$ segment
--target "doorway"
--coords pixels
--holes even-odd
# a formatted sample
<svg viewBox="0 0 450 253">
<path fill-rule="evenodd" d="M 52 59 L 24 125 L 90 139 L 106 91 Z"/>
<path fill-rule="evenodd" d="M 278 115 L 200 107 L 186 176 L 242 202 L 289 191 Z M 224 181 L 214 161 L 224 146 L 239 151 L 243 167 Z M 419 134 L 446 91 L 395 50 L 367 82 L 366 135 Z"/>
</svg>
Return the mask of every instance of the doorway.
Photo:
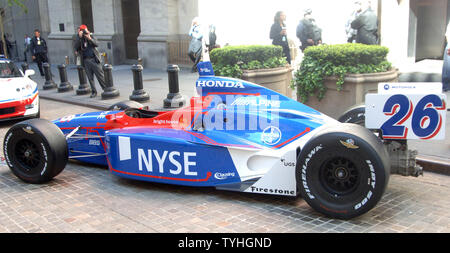
<svg viewBox="0 0 450 253">
<path fill-rule="evenodd" d="M 92 0 L 80 0 L 80 6 L 81 20 L 82 24 L 85 24 L 91 32 L 94 32 L 93 18 L 92 7 Z"/>
<path fill-rule="evenodd" d="M 137 39 L 141 31 L 140 23 L 139 6 L 139 0 L 121 0 L 123 20 L 123 25 L 125 46 L 126 58 L 129 59 L 138 59 L 138 46 Z"/>
</svg>

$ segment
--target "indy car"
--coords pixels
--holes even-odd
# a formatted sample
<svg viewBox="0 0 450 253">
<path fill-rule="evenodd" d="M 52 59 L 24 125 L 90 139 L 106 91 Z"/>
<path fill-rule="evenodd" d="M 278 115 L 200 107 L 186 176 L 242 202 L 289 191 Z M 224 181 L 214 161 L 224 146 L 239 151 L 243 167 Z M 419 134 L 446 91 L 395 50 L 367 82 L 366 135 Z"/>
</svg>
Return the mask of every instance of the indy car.
<svg viewBox="0 0 450 253">
<path fill-rule="evenodd" d="M 94 112 L 67 116 L 51 121 L 35 119 L 15 124 L 7 133 L 4 140 L 4 152 L 7 165 L 16 176 L 27 183 L 38 184 L 47 182 L 63 171 L 69 159 L 106 166 L 113 175 L 129 179 L 196 187 L 212 187 L 221 190 L 297 197 L 301 195 L 312 208 L 329 217 L 349 220 L 370 211 L 383 196 L 391 173 L 416 176 L 420 174 L 420 167 L 416 165 L 405 148 L 406 142 L 395 137 L 422 130 L 427 133 L 419 133 L 423 138 L 442 137 L 442 127 L 437 131 L 430 128 L 445 121 L 445 99 L 440 95 L 431 95 L 421 100 L 421 109 L 413 113 L 412 104 L 417 105 L 416 101 L 410 103 L 407 96 L 399 98 L 398 102 L 382 95 L 388 102 L 383 102 L 377 97 L 370 99 L 369 108 L 361 113 L 361 107 L 354 108 L 346 113 L 341 120 L 355 123 L 342 123 L 290 98 L 253 83 L 237 79 L 215 76 L 211 62 L 205 61 L 198 64 L 199 77 L 195 84 L 197 95 L 191 98 L 189 105 L 176 110 L 164 111 L 151 111 L 139 104 L 130 101 L 113 105 L 110 111 Z M 381 106 L 381 122 L 392 123 L 391 127 L 379 126 L 370 130 L 356 123 L 361 121 L 369 122 L 374 110 Z M 412 116 L 419 122 L 414 131 L 402 125 L 410 121 Z"/>
<path fill-rule="evenodd" d="M 26 70 L 25 73 L 18 69 L 14 63 L 8 59 L 0 55 L 0 121 L 24 118 L 39 118 L 40 114 L 38 88 L 37 83 L 30 79 L 30 76 L 35 75 L 34 70 Z"/>
</svg>

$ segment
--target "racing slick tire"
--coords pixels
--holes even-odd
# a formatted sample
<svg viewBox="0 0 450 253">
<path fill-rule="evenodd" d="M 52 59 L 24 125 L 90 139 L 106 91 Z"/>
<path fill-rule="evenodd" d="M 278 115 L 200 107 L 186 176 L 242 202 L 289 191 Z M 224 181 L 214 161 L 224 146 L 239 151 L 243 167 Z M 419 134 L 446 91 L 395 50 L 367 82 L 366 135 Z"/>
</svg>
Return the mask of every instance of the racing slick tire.
<svg viewBox="0 0 450 253">
<path fill-rule="evenodd" d="M 361 215 L 372 209 L 381 198 L 389 181 L 390 169 L 390 163 L 389 156 L 380 139 L 363 127 L 355 124 L 342 124 L 322 130 L 307 143 L 298 157 L 296 168 L 296 179 L 301 195 L 310 206 L 317 211 L 329 217 L 341 219 L 350 219 Z"/>
<path fill-rule="evenodd" d="M 339 122 L 344 123 L 352 123 L 357 124 L 363 126 L 365 126 L 365 104 L 361 104 L 353 106 L 343 113 L 338 119 Z"/>
<path fill-rule="evenodd" d="M 138 109 L 144 107 L 143 105 L 137 102 L 129 100 L 124 101 L 120 102 L 114 104 L 108 108 L 108 111 L 114 111 L 118 110 L 120 111 L 125 110 L 130 108 L 134 108 Z"/>
<path fill-rule="evenodd" d="M 59 128 L 48 120 L 38 119 L 32 119 L 18 123 L 11 127 L 5 136 L 4 143 L 4 153 L 7 164 L 13 173 L 20 179 L 25 182 L 33 184 L 40 184 L 48 182 L 60 173 L 66 166 L 68 159 L 68 146 L 64 135 Z"/>
</svg>

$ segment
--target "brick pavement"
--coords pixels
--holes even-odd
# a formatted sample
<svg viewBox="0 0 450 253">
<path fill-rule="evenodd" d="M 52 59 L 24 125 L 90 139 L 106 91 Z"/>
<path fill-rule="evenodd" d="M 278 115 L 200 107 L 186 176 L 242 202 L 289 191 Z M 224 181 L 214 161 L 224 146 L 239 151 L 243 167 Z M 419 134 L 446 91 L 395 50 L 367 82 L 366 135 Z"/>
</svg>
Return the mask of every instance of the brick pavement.
<svg viewBox="0 0 450 253">
<path fill-rule="evenodd" d="M 31 185 L 23 183 L 12 174 L 6 166 L 0 166 L 0 232 L 143 232 L 147 233 L 162 232 L 282 232 L 304 233 L 309 232 L 336 232 L 340 233 L 357 232 L 415 232 L 450 232 L 450 194 L 450 177 L 425 171 L 424 177 L 416 178 L 392 176 L 385 194 L 377 206 L 368 213 L 350 221 L 333 220 L 314 212 L 302 198 L 291 198 L 220 191 L 210 188 L 192 188 L 134 181 L 120 178 L 112 175 L 104 168 L 77 163 L 69 163 L 65 170 L 49 184 L 39 185 Z M 84 112 L 92 110 L 81 107 L 42 100 L 42 117 L 51 119 L 67 114 L 69 107 L 71 113 Z M 0 137 L 1 141 L 11 123 L 2 123 L 0 127 Z"/>
</svg>

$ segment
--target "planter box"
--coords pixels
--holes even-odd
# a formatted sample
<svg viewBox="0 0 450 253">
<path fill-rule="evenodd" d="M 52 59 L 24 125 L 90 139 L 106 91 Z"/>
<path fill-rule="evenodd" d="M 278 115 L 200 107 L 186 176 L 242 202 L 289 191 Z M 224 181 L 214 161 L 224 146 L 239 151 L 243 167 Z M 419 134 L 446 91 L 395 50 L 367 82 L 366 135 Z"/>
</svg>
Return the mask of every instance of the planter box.
<svg viewBox="0 0 450 253">
<path fill-rule="evenodd" d="M 320 101 L 315 97 L 310 97 L 307 103 L 305 104 L 327 115 L 336 119 L 340 117 L 349 107 L 366 102 L 365 101 L 365 95 L 368 93 L 378 93 L 378 83 L 383 82 L 398 82 L 398 73 L 397 69 L 385 72 L 365 74 L 353 74 L 347 75 L 341 91 L 337 90 L 336 82 L 337 78 L 335 77 L 328 77 L 324 80 L 324 84 L 327 88 L 324 98 Z"/>
<path fill-rule="evenodd" d="M 244 70 L 241 79 L 263 86 L 267 88 L 275 91 L 281 94 L 290 98 L 292 97 L 292 90 L 290 87 L 292 78 L 292 74 L 293 68 L 289 66 L 284 67 L 268 69 L 248 70 Z"/>
</svg>

